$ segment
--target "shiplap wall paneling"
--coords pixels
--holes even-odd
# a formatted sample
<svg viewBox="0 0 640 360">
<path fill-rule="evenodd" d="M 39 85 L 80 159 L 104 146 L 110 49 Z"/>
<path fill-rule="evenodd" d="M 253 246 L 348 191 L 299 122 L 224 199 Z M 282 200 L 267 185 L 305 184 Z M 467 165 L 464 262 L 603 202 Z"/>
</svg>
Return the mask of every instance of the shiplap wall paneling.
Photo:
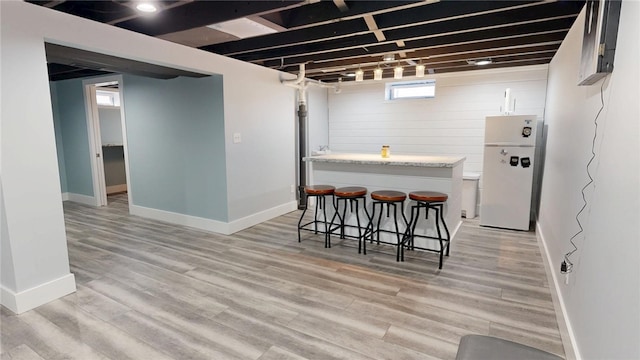
<svg viewBox="0 0 640 360">
<path fill-rule="evenodd" d="M 515 114 L 532 114 L 537 116 L 540 127 L 543 123 L 547 77 L 547 66 L 537 66 L 445 74 L 428 77 L 436 80 L 436 98 L 426 99 L 388 101 L 384 99 L 385 82 L 367 82 L 345 85 L 340 93 L 329 92 L 329 142 L 332 150 L 338 152 L 378 153 L 383 144 L 390 145 L 392 154 L 411 154 L 465 156 L 464 172 L 482 173 L 482 166 L 485 116 L 501 115 L 505 89 L 509 88 L 515 103 Z M 480 202 L 482 190 L 482 176 L 480 182 Z M 539 187 L 536 177 L 533 188 Z"/>
</svg>

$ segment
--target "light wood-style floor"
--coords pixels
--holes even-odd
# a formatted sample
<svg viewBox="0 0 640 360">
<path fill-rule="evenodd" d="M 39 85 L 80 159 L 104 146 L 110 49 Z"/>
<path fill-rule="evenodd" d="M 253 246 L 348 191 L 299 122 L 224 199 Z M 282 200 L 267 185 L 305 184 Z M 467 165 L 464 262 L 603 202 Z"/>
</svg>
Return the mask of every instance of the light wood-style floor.
<svg viewBox="0 0 640 360">
<path fill-rule="evenodd" d="M 465 221 L 440 272 L 435 253 L 407 253 L 407 262 L 396 263 L 392 246 L 370 246 L 368 255 L 359 255 L 354 241 L 334 239 L 332 249 L 324 249 L 322 236 L 306 232 L 301 243 L 297 243 L 296 226 L 300 212 L 294 212 L 227 237 L 128 215 L 125 195 L 119 195 L 105 208 L 94 208 L 68 202 L 64 204 L 71 270 L 76 276 L 78 292 L 17 316 L 1 308 L 1 359 L 416 359 L 454 359 L 460 337 L 466 334 L 487 334 L 513 340 L 564 356 L 547 281 L 534 233 L 505 231 L 478 227 L 477 221 Z"/>
</svg>

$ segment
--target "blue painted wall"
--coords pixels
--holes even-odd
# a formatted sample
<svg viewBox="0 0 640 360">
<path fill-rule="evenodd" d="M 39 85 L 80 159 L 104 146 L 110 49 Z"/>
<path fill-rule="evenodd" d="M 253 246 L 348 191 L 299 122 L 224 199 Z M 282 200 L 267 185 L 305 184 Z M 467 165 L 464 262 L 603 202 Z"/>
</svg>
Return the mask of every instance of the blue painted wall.
<svg viewBox="0 0 640 360">
<path fill-rule="evenodd" d="M 65 164 L 63 148 L 63 144 L 61 127 L 59 114 L 58 113 L 57 92 L 57 88 L 54 82 L 50 82 L 50 88 L 52 107 L 54 126 L 55 138 L 59 172 L 61 188 L 61 192 L 63 193 L 67 192 L 66 167 Z"/>
<path fill-rule="evenodd" d="M 72 193 L 93 196 L 93 188 L 91 167 L 89 146 L 82 80 L 74 79 L 55 82 L 51 83 L 52 94 L 56 95 L 52 97 L 53 105 L 54 125 L 56 129 L 56 140 L 58 148 L 59 167 L 63 164 L 64 171 L 61 170 L 61 183 L 66 184 L 66 190 L 63 185 L 62 191 Z M 59 160 L 62 152 L 63 159 Z M 67 175 L 65 180 L 62 174 Z"/>
<path fill-rule="evenodd" d="M 222 221 L 228 221 L 224 126 L 223 91 L 222 76 L 218 75 L 198 79 L 184 78 L 162 80 L 124 75 L 123 93 L 130 171 L 130 189 L 134 205 Z"/>
</svg>

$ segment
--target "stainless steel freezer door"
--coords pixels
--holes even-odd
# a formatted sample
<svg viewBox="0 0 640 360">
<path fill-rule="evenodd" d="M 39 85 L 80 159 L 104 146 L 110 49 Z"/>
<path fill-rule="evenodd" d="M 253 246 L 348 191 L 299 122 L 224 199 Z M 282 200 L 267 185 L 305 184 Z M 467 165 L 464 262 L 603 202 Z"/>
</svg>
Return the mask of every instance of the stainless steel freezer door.
<svg viewBox="0 0 640 360">
<path fill-rule="evenodd" d="M 514 147 L 486 146 L 484 150 L 483 179 L 481 199 L 480 225 L 520 230 L 529 230 L 535 147 Z"/>
</svg>

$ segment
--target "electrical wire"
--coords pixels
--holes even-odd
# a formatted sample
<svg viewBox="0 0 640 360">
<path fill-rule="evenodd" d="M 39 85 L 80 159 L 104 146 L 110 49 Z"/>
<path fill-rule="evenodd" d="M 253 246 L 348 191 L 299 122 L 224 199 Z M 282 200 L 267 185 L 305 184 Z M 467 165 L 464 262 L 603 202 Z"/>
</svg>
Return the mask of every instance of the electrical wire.
<svg viewBox="0 0 640 360">
<path fill-rule="evenodd" d="M 591 157 L 586 166 L 586 172 L 589 180 L 581 190 L 581 194 L 583 202 L 581 209 L 578 212 L 575 217 L 579 230 L 571 237 L 569 241 L 573 248 L 573 249 L 564 255 L 564 260 L 566 264 L 566 269 L 563 273 L 568 273 L 572 271 L 573 264 L 570 260 L 570 258 L 578 249 L 578 248 L 574 241 L 576 237 L 583 233 L 584 229 L 582 224 L 580 221 L 580 216 L 587 207 L 588 203 L 586 198 L 585 191 L 588 188 L 594 183 L 594 179 L 590 172 L 589 168 L 596 157 L 595 147 L 598 131 L 598 119 L 605 106 L 604 101 L 603 89 L 606 78 L 602 82 L 600 89 L 600 94 L 601 106 L 594 119 L 594 126 L 595 126 L 591 149 Z"/>
</svg>

